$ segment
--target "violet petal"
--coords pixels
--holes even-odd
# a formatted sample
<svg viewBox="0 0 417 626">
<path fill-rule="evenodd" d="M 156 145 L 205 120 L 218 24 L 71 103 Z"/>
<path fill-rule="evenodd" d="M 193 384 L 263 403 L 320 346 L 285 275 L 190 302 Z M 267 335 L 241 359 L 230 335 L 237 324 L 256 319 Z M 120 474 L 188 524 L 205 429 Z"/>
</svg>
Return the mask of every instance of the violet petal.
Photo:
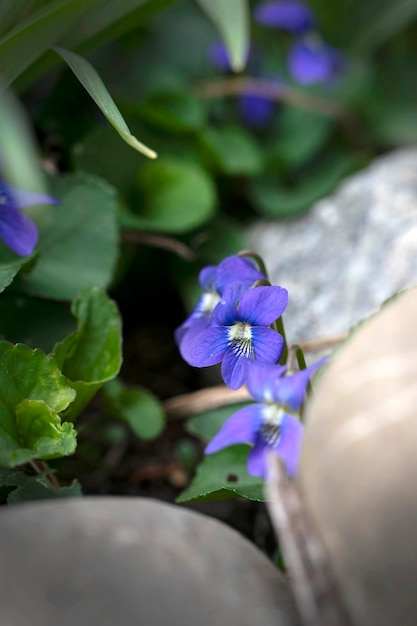
<svg viewBox="0 0 417 626">
<path fill-rule="evenodd" d="M 281 316 L 288 304 L 288 294 L 287 290 L 279 286 L 261 286 L 248 290 L 243 296 L 239 304 L 239 319 L 255 326 L 268 326 Z"/>
<path fill-rule="evenodd" d="M 301 447 L 302 443 L 304 428 L 300 421 L 291 415 L 285 414 L 281 422 L 280 435 L 278 442 L 274 448 L 274 452 L 284 461 L 288 475 L 292 477 L 296 474 L 298 467 Z"/>
<path fill-rule="evenodd" d="M 208 445 L 205 450 L 205 454 L 210 454 L 231 445 L 242 443 L 249 444 L 254 444 L 256 437 L 256 430 L 260 417 L 263 408 L 262 405 L 253 405 L 244 407 L 232 415 L 224 424 L 221 429 Z"/>
<path fill-rule="evenodd" d="M 20 256 L 29 256 L 33 251 L 38 240 L 38 230 L 36 225 L 27 215 L 15 208 L 5 205 L 0 206 L 0 237 L 7 246 Z"/>
</svg>

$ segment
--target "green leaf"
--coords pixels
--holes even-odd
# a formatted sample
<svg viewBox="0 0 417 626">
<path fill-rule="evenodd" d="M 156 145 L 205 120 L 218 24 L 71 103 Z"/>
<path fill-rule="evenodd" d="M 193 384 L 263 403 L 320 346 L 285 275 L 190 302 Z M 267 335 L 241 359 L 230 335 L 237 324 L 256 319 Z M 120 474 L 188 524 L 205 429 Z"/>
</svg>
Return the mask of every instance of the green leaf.
<svg viewBox="0 0 417 626">
<path fill-rule="evenodd" d="M 14 487 L 7 497 L 7 504 L 14 504 L 37 500 L 65 497 L 78 497 L 82 495 L 80 484 L 75 481 L 69 486 L 58 489 L 54 489 L 48 481 L 47 477 L 51 470 L 47 470 L 33 476 L 31 476 L 20 470 L 16 470 L 0 468 L 0 487 Z"/>
<path fill-rule="evenodd" d="M 77 49 L 81 46 L 85 49 L 95 47 L 110 39 L 114 40 L 121 35 L 135 28 L 142 22 L 149 19 L 156 13 L 173 3 L 176 0 L 122 0 L 101 0 L 87 11 L 85 11 L 76 28 L 66 33 L 62 41 L 63 46 L 72 50 Z"/>
<path fill-rule="evenodd" d="M 116 221 L 117 199 L 115 190 L 98 178 L 82 174 L 64 176 L 54 185 L 53 194 L 60 199 L 62 204 L 54 209 L 51 221 L 41 229 L 38 247 L 39 255 L 35 266 L 23 278 L 24 287 L 32 294 L 56 299 L 71 300 L 85 287 L 93 285 L 105 288 L 110 284 L 117 260 L 118 230 Z"/>
<path fill-rule="evenodd" d="M 409 144 L 414 145 L 417 141 L 417 111 L 414 103 L 408 102 L 380 102 L 372 111 L 372 118 L 370 121 L 370 130 L 374 138 L 381 145 L 392 147 L 405 145 Z"/>
<path fill-rule="evenodd" d="M 252 190 L 254 206 L 265 215 L 275 217 L 284 218 L 298 216 L 309 210 L 314 203 L 330 193 L 342 177 L 352 170 L 359 161 L 349 155 L 340 154 L 328 159 L 327 162 L 321 161 L 320 166 L 311 171 L 307 177 L 292 188 L 286 188 L 273 175 L 267 175 L 254 181 Z"/>
<path fill-rule="evenodd" d="M 413 0 L 399 0 L 395 2 L 390 0 L 335 0 L 331 2 L 327 0 L 309 0 L 317 18 L 317 22 L 320 26 L 320 34 L 334 45 L 359 54 L 368 55 L 379 47 L 388 43 L 390 39 L 412 26 L 417 14 L 417 3 Z M 407 56 L 402 46 L 405 40 L 402 41 L 398 50 L 402 58 L 406 60 Z M 384 55 L 385 59 L 389 56 L 390 52 L 388 49 Z M 413 42 L 412 30 L 408 41 Z"/>
<path fill-rule="evenodd" d="M 144 197 L 144 204 L 140 210 L 140 214 L 123 214 L 122 219 L 122 225 L 127 227 L 175 233 L 182 233 L 197 227 L 208 220 L 214 214 L 216 199 L 216 195 L 213 182 L 202 168 L 194 164 L 167 159 L 161 159 L 156 163 L 147 163 L 140 169 L 140 184 Z"/>
<path fill-rule="evenodd" d="M 40 162 L 31 128 L 25 113 L 19 102 L 10 91 L 0 93 L 0 133 L 2 144 L 1 168 L 3 177 L 10 183 L 24 190 L 47 194 L 44 182 L 44 176 L 40 168 Z M 45 205 L 38 205 L 34 207 L 29 207 L 24 210 L 35 218 L 45 212 L 48 213 L 50 208 Z M 20 260 L 16 262 L 24 263 L 28 260 Z"/>
<path fill-rule="evenodd" d="M 385 43 L 391 38 L 413 22 L 417 16 L 417 3 L 413 0 L 397 0 L 393 3 L 392 0 L 369 0 L 365 2 L 358 3 L 355 15 L 356 18 L 355 23 L 356 28 L 352 35 L 350 43 L 351 48 L 360 53 L 369 53 Z"/>
<path fill-rule="evenodd" d="M 152 150 L 140 142 L 136 137 L 132 135 L 129 128 L 107 89 L 94 67 L 84 58 L 74 53 L 59 47 L 53 49 L 63 58 L 100 109 L 105 116 L 126 143 L 139 152 L 152 159 L 156 158 L 157 154 Z"/>
<path fill-rule="evenodd" d="M 67 32 L 82 13 L 98 0 L 61 0 L 56 2 L 49 2 L 47 7 L 43 7 L 32 16 L 25 20 L 9 34 L 0 41 L 0 70 L 1 84 L 8 87 L 16 78 L 51 46 L 59 40 L 63 33 Z"/>
<path fill-rule="evenodd" d="M 236 254 L 240 251 L 248 247 L 248 243 L 243 232 L 241 223 L 223 215 L 218 215 L 220 216 L 210 223 L 205 230 L 205 238 L 198 249 L 202 262 L 200 266 L 206 264 L 217 264 L 224 258 L 232 254 Z"/>
<path fill-rule="evenodd" d="M 23 343 L 32 348 L 39 348 L 47 353 L 51 352 L 56 342 L 60 340 L 75 329 L 75 321 L 65 304 L 39 298 L 29 297 L 21 293 L 10 291 L 3 295 L 0 299 L 1 338 L 16 343 Z"/>
<path fill-rule="evenodd" d="M 181 133 L 195 131 L 201 128 L 205 122 L 204 109 L 201 101 L 186 91 L 186 85 L 183 90 L 179 90 L 161 91 L 153 94 L 144 102 L 135 108 L 135 112 L 144 120 L 155 127 L 159 131 L 165 130 L 171 133 Z"/>
<path fill-rule="evenodd" d="M 329 137 L 333 126 L 329 118 L 292 107 L 284 107 L 279 116 L 279 127 L 276 142 L 268 149 L 268 160 L 277 158 L 288 166 L 293 167 L 299 167 L 312 158 L 323 146 Z"/>
<path fill-rule="evenodd" d="M 147 390 L 139 387 L 127 387 L 122 384 L 120 380 L 114 380 L 107 383 L 104 388 L 104 392 L 108 408 L 111 415 L 126 422 L 130 427 L 136 436 L 142 439 L 149 440 L 156 438 L 161 434 L 165 423 L 165 415 L 161 404 L 155 396 Z"/>
<path fill-rule="evenodd" d="M 366 125 L 369 134 L 378 145 L 393 146 L 416 143 L 417 139 L 417 112 L 415 104 L 417 96 L 417 85 L 415 79 L 415 65 L 414 58 L 404 59 L 400 55 L 399 58 L 392 58 L 387 60 L 377 73 L 367 100 L 368 107 Z"/>
<path fill-rule="evenodd" d="M 13 345 L 5 341 L 0 342 L 0 466 L 11 467 L 24 463 L 34 458 L 53 458 L 73 453 L 76 446 L 75 431 L 70 423 L 61 423 L 58 413 L 66 409 L 75 397 L 75 392 L 58 369 L 55 360 L 37 349 L 33 351 L 26 346 L 19 344 Z"/>
<path fill-rule="evenodd" d="M 240 496 L 252 500 L 265 501 L 263 482 L 260 478 L 251 476 L 247 473 L 246 466 L 247 458 L 250 447 L 246 445 L 235 445 L 210 455 L 205 456 L 203 460 L 199 465 L 195 476 L 189 487 L 184 490 L 177 499 L 177 502 L 182 502 L 221 499 Z"/>
<path fill-rule="evenodd" d="M 216 26 L 228 50 L 232 67 L 235 71 L 239 71 L 243 69 L 246 63 L 249 50 L 249 9 L 247 0 L 197 0 L 198 3 L 211 19 Z"/>
<path fill-rule="evenodd" d="M 120 193 L 129 192 L 134 185 L 141 157 L 129 148 L 126 143 L 120 141 L 117 135 L 110 126 L 96 127 L 73 147 L 73 165 L 76 170 L 96 174 L 118 189 Z"/>
<path fill-rule="evenodd" d="M 21 401 L 16 408 L 16 422 L 19 433 L 26 446 L 35 452 L 36 458 L 52 459 L 70 454 L 75 451 L 76 443 L 74 435 L 73 424 L 66 422 L 62 423 L 57 413 L 42 400 L 31 400 L 27 399 Z"/>
<path fill-rule="evenodd" d="M 122 2 L 118 0 L 94 0 L 93 5 L 83 2 L 83 10 L 82 14 L 70 30 L 68 30 L 53 43 L 59 43 L 61 47 L 81 53 L 101 45 L 110 40 L 114 41 L 125 34 L 135 29 L 144 21 L 150 18 L 156 13 L 176 0 L 129 0 Z M 19 87 L 24 92 L 36 81 L 59 62 L 57 55 L 50 49 L 27 70 L 19 81 Z"/>
<path fill-rule="evenodd" d="M 21 268 L 24 265 L 28 262 L 28 258 L 21 258 L 13 261 L 7 262 L 0 262 L 0 292 L 4 291 L 4 289 L 10 285 L 14 278 Z"/>
<path fill-rule="evenodd" d="M 225 422 L 231 415 L 250 403 L 245 402 L 222 407 L 196 415 L 187 420 L 186 428 L 189 433 L 200 438 L 205 442 L 210 441 L 219 431 Z"/>
<path fill-rule="evenodd" d="M 198 282 L 197 277 L 202 266 L 207 265 L 217 264 L 227 256 L 248 248 L 249 243 L 245 239 L 241 224 L 223 215 L 219 215 L 216 219 L 211 221 L 204 229 L 204 239 L 198 249 L 198 257 L 196 262 L 185 264 L 178 259 L 173 259 L 172 264 L 172 278 L 181 294 L 187 310 L 191 312 L 201 294 L 201 287 Z"/>
<path fill-rule="evenodd" d="M 122 361 L 122 348 L 121 321 L 116 304 L 100 289 L 93 287 L 86 289 L 77 297 L 72 306 L 72 311 L 78 321 L 77 330 L 55 346 L 54 353 L 59 366 L 77 392 L 77 397 L 75 403 L 69 407 L 69 415 L 74 419 L 102 385 L 116 376 L 120 369 Z"/>
<path fill-rule="evenodd" d="M 3 0 L 0 4 L 0 30 L 1 36 L 11 31 L 14 26 L 20 21 L 21 21 L 23 12 L 27 10 L 28 0 Z"/>
<path fill-rule="evenodd" d="M 209 129 L 201 136 L 201 140 L 203 149 L 206 153 L 208 158 L 214 165 L 219 170 L 223 173 L 230 175 L 242 175 L 255 176 L 262 172 L 264 164 L 263 154 L 259 145 L 256 141 L 244 128 L 238 127 L 229 127 L 218 130 Z"/>
</svg>

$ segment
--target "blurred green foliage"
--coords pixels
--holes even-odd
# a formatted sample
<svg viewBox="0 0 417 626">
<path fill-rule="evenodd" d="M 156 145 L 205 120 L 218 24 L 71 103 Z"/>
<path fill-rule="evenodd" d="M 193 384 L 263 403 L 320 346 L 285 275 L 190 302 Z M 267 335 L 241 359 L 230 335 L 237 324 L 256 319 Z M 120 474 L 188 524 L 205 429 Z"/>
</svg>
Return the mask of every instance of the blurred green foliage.
<svg viewBox="0 0 417 626">
<path fill-rule="evenodd" d="M 195 297 L 197 269 L 244 248 L 244 227 L 254 219 L 292 219 L 302 216 L 320 198 L 330 193 L 341 180 L 386 150 L 417 141 L 415 60 L 417 51 L 417 3 L 403 0 L 311 0 L 321 35 L 345 57 L 343 72 L 329 84 L 306 86 L 295 83 L 287 69 L 287 54 L 292 38 L 286 33 L 257 25 L 251 17 L 257 1 L 153 0 L 4 0 L 0 5 L 0 78 L 2 87 L 10 86 L 22 103 L 22 115 L 6 94 L 0 97 L 3 176 L 31 190 L 49 191 L 62 203 L 57 207 L 38 206 L 28 211 L 40 229 L 39 243 L 32 258 L 18 259 L 0 243 L 0 297 L 1 337 L 44 350 L 46 354 L 21 347 L 24 373 L 18 395 L 2 417 L 16 432 L 3 455 L 3 465 L 68 454 L 75 448 L 75 435 L 69 422 L 64 433 L 59 414 L 64 410 L 73 419 L 104 383 L 108 414 L 128 423 L 137 436 L 147 440 L 158 436 L 164 426 L 164 413 L 157 397 L 140 386 L 113 381 L 121 366 L 121 316 L 108 290 L 127 312 L 135 300 L 143 317 L 157 315 L 172 329 L 180 320 L 170 316 L 173 291 L 188 309 Z M 261 500 L 261 483 L 245 474 L 246 448 L 242 446 L 207 458 L 183 499 L 235 494 Z M 276 107 L 269 122 L 261 128 L 246 123 L 238 99 L 249 91 L 252 95 L 267 90 Z M 41 379 L 60 380 L 63 374 L 70 394 L 77 392 L 75 404 L 50 402 L 48 394 L 32 397 L 26 386 Z M 27 492 L 43 497 L 52 487 L 43 473 L 30 483 L 12 472 L 0 479 L 0 487 L 17 487 L 12 500 Z M 233 67 L 241 73 L 214 68 L 208 50 L 220 37 L 226 42 Z M 15 377 L 14 367 L 4 369 L 13 348 L 7 341 L 1 343 L 0 374 Z M 159 155 L 158 160 L 149 160 L 130 147 L 138 147 L 136 136 Z M 39 416 L 39 432 L 33 433 L 28 426 L 34 413 Z M 256 59 L 245 67 L 249 46 Z M 193 434 L 205 439 L 196 420 Z M 158 256 L 151 245 L 170 251 Z M 127 314 L 129 331 L 137 320 Z M 71 301 L 78 328 L 67 307 Z M 56 451 L 51 433 L 56 430 Z M 47 441 L 38 443 L 44 430 Z"/>
</svg>

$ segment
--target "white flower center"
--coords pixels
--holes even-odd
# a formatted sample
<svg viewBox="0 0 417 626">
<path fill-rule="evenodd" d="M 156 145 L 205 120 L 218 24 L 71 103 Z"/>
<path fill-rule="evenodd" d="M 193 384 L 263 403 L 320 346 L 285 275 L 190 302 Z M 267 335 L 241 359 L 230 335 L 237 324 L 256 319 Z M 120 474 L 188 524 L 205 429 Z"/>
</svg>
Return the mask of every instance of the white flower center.
<svg viewBox="0 0 417 626">
<path fill-rule="evenodd" d="M 211 292 L 205 292 L 202 297 L 202 311 L 208 313 L 212 313 L 214 309 L 220 301 L 221 299 L 220 295 L 217 292 L 213 291 Z"/>
<path fill-rule="evenodd" d="M 260 433 L 264 441 L 274 447 L 279 441 L 281 434 L 281 424 L 285 412 L 282 406 L 276 403 L 265 406 L 263 413 L 264 420 L 260 429 Z"/>
<path fill-rule="evenodd" d="M 253 353 L 252 336 L 252 328 L 248 323 L 238 322 L 228 328 L 228 339 L 234 353 L 240 356 L 250 357 Z"/>
<path fill-rule="evenodd" d="M 202 294 L 198 303 L 198 308 L 196 312 L 196 317 L 210 317 L 218 303 L 220 302 L 221 298 L 219 294 L 213 290 L 209 292 L 205 292 Z"/>
</svg>

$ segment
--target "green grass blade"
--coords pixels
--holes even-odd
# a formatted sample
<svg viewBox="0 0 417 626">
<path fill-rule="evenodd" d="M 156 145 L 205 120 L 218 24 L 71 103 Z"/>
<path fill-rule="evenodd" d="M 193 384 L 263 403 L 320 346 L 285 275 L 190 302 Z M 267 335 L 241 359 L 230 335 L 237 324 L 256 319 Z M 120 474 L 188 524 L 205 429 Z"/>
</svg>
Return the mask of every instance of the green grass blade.
<svg viewBox="0 0 417 626">
<path fill-rule="evenodd" d="M 49 48 L 59 41 L 60 37 L 67 31 L 78 17 L 97 0 L 61 0 L 57 2 L 49 3 L 47 7 L 41 9 L 0 40 L 0 75 L 3 88 L 9 86 L 14 80 Z"/>
<path fill-rule="evenodd" d="M 157 154 L 132 135 L 124 119 L 103 82 L 94 67 L 85 59 L 79 55 L 59 47 L 52 48 L 62 57 L 96 103 L 108 120 L 124 140 L 132 147 L 146 156 L 152 159 L 156 158 Z"/>
<path fill-rule="evenodd" d="M 123 0 L 103 0 L 95 5 L 80 18 L 79 27 L 68 32 L 60 42 L 62 47 L 79 52 L 84 52 L 126 33 L 135 28 L 141 23 L 176 1 L 177 0 Z"/>
<path fill-rule="evenodd" d="M 232 67 L 234 71 L 239 71 L 243 69 L 246 63 L 249 49 L 249 10 L 247 0 L 197 0 L 197 2 L 210 18 L 216 26 L 229 52 Z"/>
</svg>

